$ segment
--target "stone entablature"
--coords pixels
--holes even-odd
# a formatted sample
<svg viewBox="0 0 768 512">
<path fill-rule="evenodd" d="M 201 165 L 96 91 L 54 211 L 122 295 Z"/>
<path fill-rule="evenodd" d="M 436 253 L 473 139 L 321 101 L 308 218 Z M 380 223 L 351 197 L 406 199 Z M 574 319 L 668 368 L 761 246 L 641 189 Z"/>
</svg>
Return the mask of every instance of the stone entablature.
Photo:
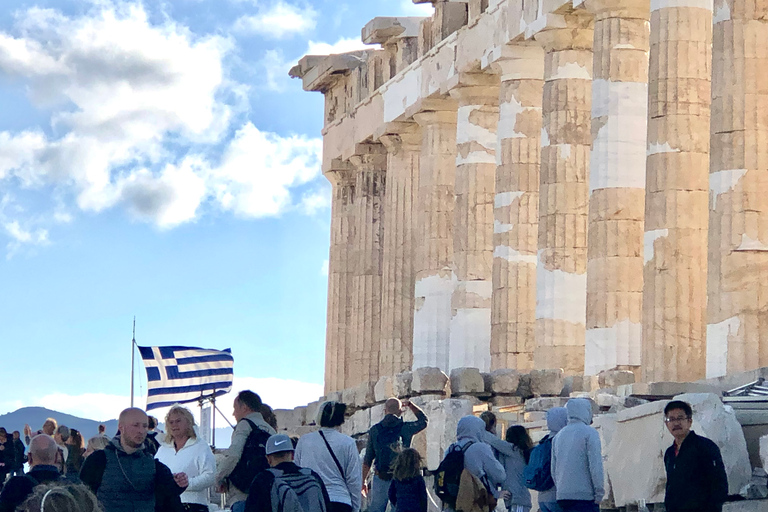
<svg viewBox="0 0 768 512">
<path fill-rule="evenodd" d="M 631 370 L 649 381 L 689 381 L 768 366 L 768 88 L 768 5 L 724 0 L 431 0 L 436 12 L 429 18 L 375 18 L 362 31 L 363 41 L 381 48 L 325 57 L 307 56 L 291 71 L 308 89 L 326 95 L 323 171 L 334 185 L 326 373 L 326 391 L 336 391 L 411 368 L 435 366 L 447 372 L 459 367 L 534 369 L 560 367 L 570 376 L 612 369 Z"/>
</svg>

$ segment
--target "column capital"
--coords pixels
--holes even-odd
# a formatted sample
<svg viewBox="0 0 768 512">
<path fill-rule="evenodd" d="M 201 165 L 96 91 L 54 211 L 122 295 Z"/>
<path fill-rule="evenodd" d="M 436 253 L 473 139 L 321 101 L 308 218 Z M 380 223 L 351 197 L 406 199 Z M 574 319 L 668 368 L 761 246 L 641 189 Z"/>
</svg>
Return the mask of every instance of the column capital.
<svg viewBox="0 0 768 512">
<path fill-rule="evenodd" d="M 570 50 L 593 50 L 594 17 L 587 14 L 573 13 L 565 15 L 547 15 L 547 22 L 533 37 L 548 52 Z"/>
<path fill-rule="evenodd" d="M 536 80 L 543 80 L 544 74 L 545 53 L 543 47 L 538 44 L 530 42 L 511 45 L 505 45 L 502 50 L 499 58 L 491 64 L 491 69 L 500 76 L 501 83 L 513 80 L 523 80 L 527 79 Z"/>
<path fill-rule="evenodd" d="M 329 168 L 323 173 L 329 181 L 334 187 L 354 185 L 354 177 L 355 169 L 351 162 L 336 158 L 332 160 Z"/>
<path fill-rule="evenodd" d="M 434 111 L 425 111 L 417 113 L 413 117 L 416 122 L 422 127 L 437 124 L 456 124 L 457 120 L 457 110 L 436 110 Z"/>
<path fill-rule="evenodd" d="M 598 20 L 614 18 L 641 19 L 646 21 L 650 19 L 650 0 L 583 0 L 583 3 L 587 10 L 595 15 Z"/>
<path fill-rule="evenodd" d="M 357 171 L 386 171 L 387 151 L 383 144 L 377 143 L 362 143 L 355 145 L 355 154 L 350 157 L 350 161 Z"/>
<path fill-rule="evenodd" d="M 450 92 L 452 98 L 456 99 L 460 106 L 471 105 L 494 105 L 498 103 L 500 83 L 493 86 L 467 86 L 454 88 Z"/>
<path fill-rule="evenodd" d="M 398 154 L 403 151 L 418 151 L 421 149 L 422 139 L 421 127 L 416 123 L 396 123 L 399 126 L 389 126 L 395 123 L 390 123 L 386 125 L 387 131 L 379 137 L 380 142 L 382 143 L 390 154 Z"/>
</svg>

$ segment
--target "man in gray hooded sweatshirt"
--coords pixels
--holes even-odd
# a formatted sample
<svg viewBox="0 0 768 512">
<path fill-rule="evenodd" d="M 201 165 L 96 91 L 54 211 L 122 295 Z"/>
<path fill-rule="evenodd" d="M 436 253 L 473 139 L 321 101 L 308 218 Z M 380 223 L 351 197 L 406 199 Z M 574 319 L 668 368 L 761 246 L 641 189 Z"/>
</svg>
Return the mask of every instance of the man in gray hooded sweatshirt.
<svg viewBox="0 0 768 512">
<path fill-rule="evenodd" d="M 499 496 L 498 487 L 503 484 L 506 478 L 506 474 L 503 466 L 495 457 L 490 445 L 480 441 L 480 434 L 485 431 L 486 423 L 478 417 L 469 415 L 461 418 L 457 425 L 457 441 L 446 450 L 444 457 L 454 447 L 464 448 L 468 444 L 472 444 L 464 451 L 464 468 L 488 486 L 490 491 L 495 497 Z M 451 510 L 449 506 L 443 510 Z"/>
<path fill-rule="evenodd" d="M 568 414 L 565 407 L 557 407 L 549 409 L 546 413 L 546 420 L 549 433 L 546 437 L 553 438 L 568 424 Z M 540 492 L 538 496 L 538 501 L 541 512 L 563 512 L 557 502 L 556 491 L 557 487 L 554 486 L 548 490 Z"/>
<path fill-rule="evenodd" d="M 589 399 L 575 398 L 567 402 L 568 423 L 555 437 L 553 441 L 551 465 L 552 476 L 555 482 L 557 502 L 564 512 L 597 512 L 604 495 L 604 478 L 600 439 L 597 431 L 590 426 L 592 422 L 592 408 Z"/>
</svg>

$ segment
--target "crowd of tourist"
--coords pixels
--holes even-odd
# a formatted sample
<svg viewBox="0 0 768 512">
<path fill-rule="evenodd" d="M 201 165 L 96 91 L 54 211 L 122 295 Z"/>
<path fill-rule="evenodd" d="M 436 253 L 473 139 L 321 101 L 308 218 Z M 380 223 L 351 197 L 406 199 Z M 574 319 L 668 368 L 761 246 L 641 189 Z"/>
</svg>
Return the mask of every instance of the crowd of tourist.
<svg viewBox="0 0 768 512">
<path fill-rule="evenodd" d="M 592 424 L 592 403 L 579 397 L 546 412 L 549 434 L 535 445 L 522 425 L 512 425 L 498 438 L 496 416 L 491 412 L 463 417 L 458 422 L 455 441 L 446 451 L 434 475 L 434 493 L 428 492 L 420 452 L 410 447 L 412 437 L 428 426 L 428 416 L 412 402 L 391 398 L 384 403 L 385 418 L 369 430 L 363 455 L 354 439 L 341 432 L 347 406 L 330 400 L 319 407 L 316 430 L 297 439 L 278 433 L 274 412 L 253 391 L 243 391 L 235 397 L 233 415 L 237 421 L 229 448 L 216 456 L 209 445 L 197 435 L 195 420 L 189 408 L 173 405 L 165 417 L 165 432 L 158 431 L 158 421 L 137 407 L 124 410 L 118 418 L 118 431 L 110 438 L 104 426 L 86 443 L 81 433 L 48 418 L 37 432 L 25 425 L 24 435 L 0 429 L 0 512 L 208 512 L 212 487 L 224 495 L 231 512 L 386 512 L 427 512 L 430 505 L 451 512 L 532 511 L 531 489 L 538 492 L 538 508 L 543 512 L 596 512 L 605 494 L 600 438 Z M 720 512 L 727 497 L 727 478 L 718 445 L 691 430 L 693 413 L 687 402 L 671 401 L 664 410 L 665 424 L 675 440 L 663 456 L 667 475 L 665 505 L 668 512 Z M 401 416 L 410 409 L 416 420 L 406 422 Z"/>
</svg>

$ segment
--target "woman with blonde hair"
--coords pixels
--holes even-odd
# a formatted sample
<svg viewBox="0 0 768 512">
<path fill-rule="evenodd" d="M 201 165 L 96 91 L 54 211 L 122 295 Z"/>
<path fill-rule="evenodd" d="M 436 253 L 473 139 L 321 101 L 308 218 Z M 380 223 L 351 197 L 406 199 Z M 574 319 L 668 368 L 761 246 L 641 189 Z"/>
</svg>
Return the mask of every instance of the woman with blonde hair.
<svg viewBox="0 0 768 512">
<path fill-rule="evenodd" d="M 167 414 L 165 420 L 166 434 L 156 454 L 155 458 L 167 466 L 173 474 L 185 472 L 190 482 L 187 488 L 180 496 L 185 510 L 192 512 L 208 512 L 207 500 L 207 489 L 213 485 L 214 481 L 216 465 L 214 456 L 210 448 L 204 440 L 198 438 L 195 431 L 195 421 L 191 412 L 185 407 L 178 405 L 174 405 Z"/>
<path fill-rule="evenodd" d="M 110 439 L 107 437 L 102 435 L 98 435 L 89 439 L 87 443 L 85 452 L 82 458 L 86 458 L 94 452 L 105 449 L 106 446 L 110 443 Z"/>
</svg>

